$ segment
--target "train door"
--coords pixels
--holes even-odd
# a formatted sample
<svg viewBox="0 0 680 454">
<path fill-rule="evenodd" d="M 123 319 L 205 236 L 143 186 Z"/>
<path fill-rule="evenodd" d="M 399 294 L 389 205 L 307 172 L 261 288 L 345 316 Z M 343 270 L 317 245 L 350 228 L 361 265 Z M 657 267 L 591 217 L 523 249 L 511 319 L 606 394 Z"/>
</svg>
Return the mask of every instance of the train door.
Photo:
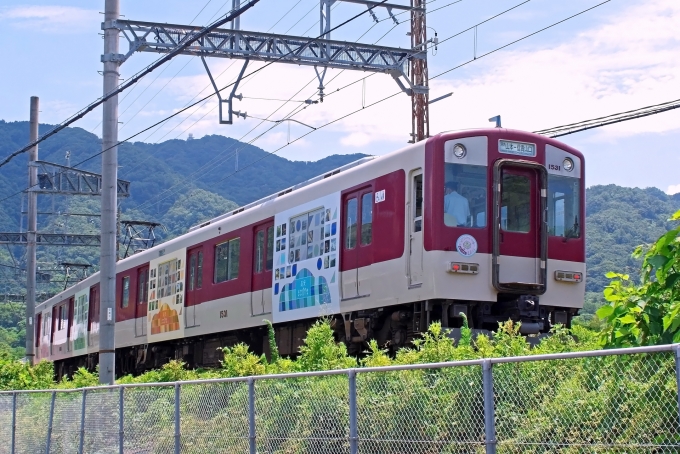
<svg viewBox="0 0 680 454">
<path fill-rule="evenodd" d="M 344 212 L 343 225 L 343 251 L 341 263 L 342 275 L 342 300 L 370 295 L 369 281 L 366 276 L 360 276 L 360 268 L 371 264 L 372 223 L 373 203 L 373 194 L 371 186 L 343 194 L 343 208 Z"/>
<path fill-rule="evenodd" d="M 422 230 L 423 226 L 423 177 L 422 168 L 411 172 L 409 196 L 409 228 L 409 261 L 408 265 L 409 287 L 413 287 L 422 285 L 423 277 L 423 234 Z"/>
<path fill-rule="evenodd" d="M 98 341 L 100 318 L 100 306 L 99 283 L 90 288 L 90 294 L 88 316 L 88 347 L 97 345 Z"/>
<path fill-rule="evenodd" d="M 187 263 L 188 271 L 188 282 L 186 286 L 186 292 L 184 316 L 185 318 L 185 327 L 188 328 L 199 326 L 199 322 L 197 318 L 196 311 L 197 307 L 200 302 L 200 294 L 202 289 L 203 279 L 203 270 L 204 254 L 202 245 L 191 249 L 187 253 L 188 259 Z"/>
<path fill-rule="evenodd" d="M 273 222 L 269 222 L 255 228 L 254 236 L 253 255 L 253 279 L 251 289 L 251 316 L 260 315 L 271 312 L 272 302 L 272 296 L 271 292 L 274 245 L 274 231 Z"/>
<path fill-rule="evenodd" d="M 494 286 L 500 291 L 518 293 L 541 294 L 545 291 L 547 246 L 547 232 L 545 224 L 547 184 L 547 175 L 544 167 L 532 162 L 503 159 L 496 162 L 494 169 L 494 254 Z"/>
<path fill-rule="evenodd" d="M 149 274 L 149 269 L 148 266 L 139 269 L 137 279 L 137 292 L 135 308 L 135 337 L 146 336 L 148 300 Z"/>
<path fill-rule="evenodd" d="M 58 309 L 56 305 L 52 309 L 51 326 L 49 339 L 50 349 L 50 356 L 55 354 L 55 332 L 57 328 L 57 323 Z"/>
</svg>

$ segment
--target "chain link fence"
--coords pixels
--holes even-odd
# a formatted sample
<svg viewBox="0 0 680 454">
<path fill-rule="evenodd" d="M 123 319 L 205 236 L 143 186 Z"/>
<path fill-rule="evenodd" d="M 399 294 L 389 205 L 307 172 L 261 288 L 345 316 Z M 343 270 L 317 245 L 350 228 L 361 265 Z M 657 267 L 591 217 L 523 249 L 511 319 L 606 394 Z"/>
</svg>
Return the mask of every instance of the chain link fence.
<svg viewBox="0 0 680 454">
<path fill-rule="evenodd" d="M 4 392 L 0 394 L 0 454 L 37 453 L 158 454 L 191 453 L 254 453 L 367 454 L 392 453 L 426 454 L 435 453 L 680 453 L 680 344 L 655 347 L 473 360 L 457 362 L 172 383 L 114 386 L 72 390 Z"/>
</svg>

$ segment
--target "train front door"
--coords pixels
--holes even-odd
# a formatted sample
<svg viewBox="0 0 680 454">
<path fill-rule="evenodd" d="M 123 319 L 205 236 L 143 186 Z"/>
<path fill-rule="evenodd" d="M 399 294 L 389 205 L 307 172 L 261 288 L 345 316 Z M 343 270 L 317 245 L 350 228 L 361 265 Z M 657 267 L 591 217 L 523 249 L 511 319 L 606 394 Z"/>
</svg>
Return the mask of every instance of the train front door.
<svg viewBox="0 0 680 454">
<path fill-rule="evenodd" d="M 493 283 L 498 291 L 539 295 L 545 292 L 546 278 L 547 239 L 546 215 L 547 173 L 543 166 L 533 162 L 520 160 L 501 159 L 494 165 L 494 225 L 493 252 L 494 268 Z"/>
<path fill-rule="evenodd" d="M 185 306 L 184 310 L 185 322 L 185 328 L 198 327 L 199 323 L 196 312 L 197 306 L 200 302 L 200 296 L 203 280 L 203 262 L 204 258 L 203 247 L 200 246 L 187 251 L 187 274 Z"/>
</svg>

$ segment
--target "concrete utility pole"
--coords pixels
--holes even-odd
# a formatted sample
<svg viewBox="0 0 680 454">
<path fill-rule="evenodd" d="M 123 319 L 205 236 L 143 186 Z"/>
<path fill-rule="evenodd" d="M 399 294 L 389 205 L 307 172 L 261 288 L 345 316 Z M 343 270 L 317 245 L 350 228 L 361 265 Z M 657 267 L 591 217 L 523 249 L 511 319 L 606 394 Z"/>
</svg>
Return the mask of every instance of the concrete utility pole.
<svg viewBox="0 0 680 454">
<path fill-rule="evenodd" d="M 114 95 L 103 104 L 102 145 L 104 151 L 102 155 L 101 234 L 100 269 L 100 317 L 99 360 L 99 380 L 101 384 L 114 384 L 115 376 L 115 311 L 116 279 L 117 205 L 117 149 L 115 145 L 118 141 L 118 96 Z M 120 7 L 119 0 L 105 0 L 104 33 L 104 53 L 101 59 L 103 63 L 103 91 L 105 95 L 115 90 L 119 82 L 119 68 L 123 59 L 119 52 L 119 29 L 111 22 L 119 19 Z"/>
<path fill-rule="evenodd" d="M 34 363 L 34 342 L 35 330 L 33 321 L 34 317 L 36 298 L 36 278 L 37 260 L 36 256 L 37 242 L 37 197 L 36 186 L 38 182 L 37 172 L 38 144 L 29 150 L 28 174 L 29 185 L 28 196 L 27 255 L 27 274 L 26 319 L 26 358 L 29 365 Z M 38 138 L 39 116 L 39 98 L 34 96 L 30 98 L 29 142 L 35 142 Z"/>
</svg>

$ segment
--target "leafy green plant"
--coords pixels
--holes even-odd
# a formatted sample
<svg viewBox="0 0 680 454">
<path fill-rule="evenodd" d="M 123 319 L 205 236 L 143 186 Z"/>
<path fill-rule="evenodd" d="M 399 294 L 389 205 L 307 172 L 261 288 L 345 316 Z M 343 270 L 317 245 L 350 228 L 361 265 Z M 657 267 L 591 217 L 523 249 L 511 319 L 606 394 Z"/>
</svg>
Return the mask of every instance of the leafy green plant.
<svg viewBox="0 0 680 454">
<path fill-rule="evenodd" d="M 601 345 L 608 347 L 624 347 L 661 344 L 680 342 L 680 224 L 663 235 L 648 248 L 638 247 L 632 255 L 643 258 L 640 285 L 633 283 L 627 274 L 609 272 L 606 276 L 612 280 L 605 289 L 604 295 L 609 304 L 602 307 L 597 311 L 597 316 L 605 322 L 600 338 Z M 680 221 L 680 210 L 672 216 L 671 221 Z"/>
</svg>

